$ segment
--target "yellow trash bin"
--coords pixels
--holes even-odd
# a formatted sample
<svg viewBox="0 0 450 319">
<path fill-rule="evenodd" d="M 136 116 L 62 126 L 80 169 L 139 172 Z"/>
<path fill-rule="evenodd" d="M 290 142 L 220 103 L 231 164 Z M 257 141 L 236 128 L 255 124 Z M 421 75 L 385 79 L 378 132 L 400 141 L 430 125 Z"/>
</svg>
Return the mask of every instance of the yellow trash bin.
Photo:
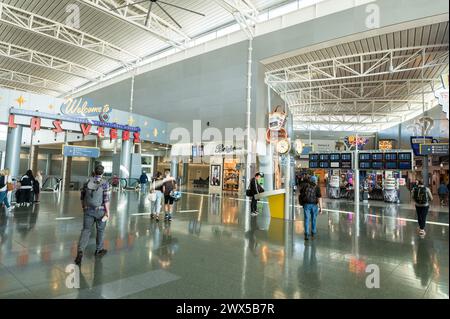
<svg viewBox="0 0 450 319">
<path fill-rule="evenodd" d="M 272 218 L 284 219 L 285 201 L 285 197 L 286 191 L 283 189 L 279 190 L 268 191 L 255 195 L 256 200 L 267 199 L 269 206 L 270 214 Z"/>
</svg>

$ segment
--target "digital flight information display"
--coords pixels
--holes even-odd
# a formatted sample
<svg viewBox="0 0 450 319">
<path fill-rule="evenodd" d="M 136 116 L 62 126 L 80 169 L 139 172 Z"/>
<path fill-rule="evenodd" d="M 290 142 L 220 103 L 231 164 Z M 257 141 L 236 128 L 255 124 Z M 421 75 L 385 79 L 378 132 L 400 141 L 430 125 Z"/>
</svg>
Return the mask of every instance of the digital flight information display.
<svg viewBox="0 0 450 319">
<path fill-rule="evenodd" d="M 388 161 L 396 161 L 397 159 L 397 153 L 385 153 L 385 160 Z"/>
<path fill-rule="evenodd" d="M 314 169 L 352 169 L 352 153 L 325 153 L 321 154 L 309 154 L 309 168 Z"/>
<path fill-rule="evenodd" d="M 359 153 L 359 169 L 364 170 L 404 170 L 412 170 L 413 165 L 412 164 L 413 157 L 411 152 L 389 151 L 391 152 L 371 152 Z"/>
</svg>

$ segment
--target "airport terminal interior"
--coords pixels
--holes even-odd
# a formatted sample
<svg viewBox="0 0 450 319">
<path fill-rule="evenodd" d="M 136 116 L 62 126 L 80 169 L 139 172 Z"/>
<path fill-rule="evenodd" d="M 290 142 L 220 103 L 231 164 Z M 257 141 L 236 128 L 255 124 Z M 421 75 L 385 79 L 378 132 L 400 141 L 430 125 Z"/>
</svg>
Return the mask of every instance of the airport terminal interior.
<svg viewBox="0 0 450 319">
<path fill-rule="evenodd" d="M 141 1 L 119 0 L 0 0 L 0 299 L 449 299 L 449 4 L 447 0 L 155 0 Z M 309 230 L 311 218 L 318 230 Z"/>
</svg>

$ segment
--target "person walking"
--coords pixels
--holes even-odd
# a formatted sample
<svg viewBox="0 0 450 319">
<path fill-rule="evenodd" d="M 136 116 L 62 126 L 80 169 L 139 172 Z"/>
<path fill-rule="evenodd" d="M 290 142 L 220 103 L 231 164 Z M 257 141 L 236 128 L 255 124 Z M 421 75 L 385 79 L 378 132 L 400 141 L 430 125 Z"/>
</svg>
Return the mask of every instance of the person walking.
<svg viewBox="0 0 450 319">
<path fill-rule="evenodd" d="M 255 174 L 255 175 L 250 181 L 249 188 L 248 186 L 249 192 L 249 194 L 251 198 L 251 204 L 250 208 L 251 216 L 255 216 L 259 215 L 257 207 L 258 200 L 254 197 L 258 194 L 264 192 L 264 190 L 262 186 L 261 186 L 259 182 L 262 176 L 259 172 Z"/>
<path fill-rule="evenodd" d="M 9 171 L 5 170 L 1 170 L 0 173 L 0 204 L 2 204 L 6 207 L 8 214 L 12 214 L 12 208 L 8 199 L 8 187 L 10 175 L 9 177 Z"/>
<path fill-rule="evenodd" d="M 31 192 L 33 188 L 33 184 L 35 181 L 34 176 L 32 170 L 28 170 L 25 175 L 22 176 L 20 180 L 20 191 L 18 200 L 19 204 L 19 206 L 25 206 L 29 207 L 31 204 Z"/>
<path fill-rule="evenodd" d="M 146 193 L 147 189 L 148 177 L 145 171 L 143 171 L 140 177 L 139 182 L 141 188 L 141 192 L 144 193 Z"/>
<path fill-rule="evenodd" d="M 35 177 L 34 176 L 35 181 L 33 184 L 33 189 L 35 196 L 35 203 L 39 203 L 40 201 L 40 192 L 42 188 L 43 182 L 43 178 L 42 174 L 40 170 L 38 170 Z"/>
<path fill-rule="evenodd" d="M 440 200 L 440 204 L 443 206 L 447 205 L 448 203 L 448 197 L 449 191 L 447 187 L 443 181 L 442 181 L 439 187 L 438 188 L 438 195 Z"/>
<path fill-rule="evenodd" d="M 171 177 L 170 170 L 166 170 L 165 173 L 165 177 L 163 181 L 162 188 L 162 192 L 164 195 L 165 213 L 165 217 L 164 219 L 168 221 L 172 221 L 173 205 L 175 199 L 172 195 L 175 190 L 176 192 L 177 186 L 175 182 L 175 178 Z"/>
<path fill-rule="evenodd" d="M 11 175 L 10 176 L 10 172 L 9 168 L 5 168 L 4 171 L 7 187 L 7 198 L 8 202 L 11 206 L 11 209 L 15 209 L 14 208 L 12 200 L 12 193 L 14 192 L 15 188 L 15 183 Z"/>
<path fill-rule="evenodd" d="M 110 186 L 107 180 L 103 178 L 104 168 L 102 165 L 97 165 L 94 171 L 94 175 L 89 178 L 83 186 L 81 190 L 81 203 L 84 215 L 83 220 L 83 229 L 82 229 L 78 245 L 78 252 L 75 260 L 75 264 L 80 265 L 83 257 L 84 252 L 89 242 L 92 227 L 95 223 L 97 231 L 95 257 L 103 257 L 107 252 L 107 250 L 103 248 L 104 243 L 104 233 L 110 212 Z"/>
<path fill-rule="evenodd" d="M 431 192 L 429 188 L 424 186 L 423 181 L 418 181 L 418 185 L 413 191 L 413 198 L 415 202 L 416 211 L 418 220 L 419 228 L 419 236 L 425 236 L 426 232 L 425 233 L 426 220 L 429 209 L 430 201 L 433 201 L 433 197 Z"/>
<path fill-rule="evenodd" d="M 157 172 L 157 173 L 152 183 L 153 190 L 155 193 L 155 199 L 153 207 L 154 211 L 151 215 L 152 220 L 153 218 L 157 221 L 159 221 L 160 214 L 162 206 L 163 190 L 163 177 L 161 172 Z"/>
<path fill-rule="evenodd" d="M 304 240 L 315 239 L 317 233 L 317 229 L 316 224 L 318 213 L 322 214 L 322 199 L 320 187 L 317 184 L 318 181 L 316 176 L 311 176 L 308 182 L 305 186 L 300 194 L 300 202 L 303 207 L 304 213 L 304 227 L 305 231 Z M 310 229 L 310 222 L 311 224 L 311 232 Z"/>
</svg>

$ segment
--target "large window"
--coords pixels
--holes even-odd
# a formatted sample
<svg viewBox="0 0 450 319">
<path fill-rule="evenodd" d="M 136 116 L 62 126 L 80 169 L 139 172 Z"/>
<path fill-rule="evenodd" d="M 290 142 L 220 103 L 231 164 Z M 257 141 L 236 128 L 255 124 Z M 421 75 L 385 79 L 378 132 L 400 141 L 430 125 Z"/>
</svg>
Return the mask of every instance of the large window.
<svg viewBox="0 0 450 319">
<path fill-rule="evenodd" d="M 104 166 L 104 173 L 107 174 L 112 174 L 113 168 L 113 162 L 111 161 L 103 161 L 102 160 L 101 165 Z"/>
</svg>

